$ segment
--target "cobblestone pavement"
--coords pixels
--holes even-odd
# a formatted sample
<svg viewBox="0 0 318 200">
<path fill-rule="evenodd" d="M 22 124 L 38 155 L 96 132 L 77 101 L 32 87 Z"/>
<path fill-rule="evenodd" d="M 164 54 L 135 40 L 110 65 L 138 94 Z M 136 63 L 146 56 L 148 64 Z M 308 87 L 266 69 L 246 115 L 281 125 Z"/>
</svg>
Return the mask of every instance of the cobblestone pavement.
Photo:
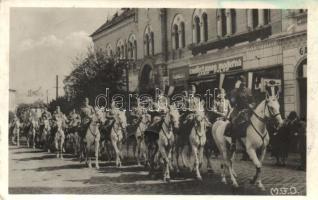
<svg viewBox="0 0 318 200">
<path fill-rule="evenodd" d="M 221 183 L 220 172 L 220 163 L 216 158 L 212 159 L 212 163 L 213 172 L 206 172 L 206 164 L 203 165 L 203 182 L 194 179 L 191 173 L 185 173 L 181 176 L 177 176 L 169 183 L 165 183 L 158 179 L 150 179 L 147 172 L 144 167 L 137 166 L 133 163 L 123 163 L 124 165 L 121 169 L 117 169 L 112 162 L 101 161 L 99 170 L 86 168 L 84 163 L 80 163 L 72 155 L 65 155 L 64 161 L 57 159 L 54 154 L 47 153 L 42 151 L 24 148 L 10 147 L 9 152 L 9 194 L 51 194 L 55 194 L 59 193 L 64 194 L 176 194 L 180 195 L 189 194 L 225 194 L 229 195 L 233 194 L 248 195 L 270 195 L 284 192 L 285 187 L 290 194 L 306 195 L 306 173 L 302 171 L 296 171 L 297 155 L 292 155 L 289 159 L 288 166 L 283 168 L 274 166 L 269 156 L 265 160 L 262 170 L 263 183 L 266 187 L 266 191 L 261 191 L 253 185 L 249 183 L 250 178 L 254 175 L 255 169 L 251 162 L 238 160 L 241 156 L 239 155 L 234 165 L 238 176 L 239 188 L 234 190 L 231 186 Z"/>
</svg>

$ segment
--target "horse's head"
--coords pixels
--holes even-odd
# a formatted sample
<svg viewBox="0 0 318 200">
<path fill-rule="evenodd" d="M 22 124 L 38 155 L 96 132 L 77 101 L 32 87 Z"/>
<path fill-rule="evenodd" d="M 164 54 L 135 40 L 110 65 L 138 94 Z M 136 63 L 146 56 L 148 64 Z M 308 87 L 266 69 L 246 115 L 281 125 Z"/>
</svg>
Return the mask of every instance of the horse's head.
<svg viewBox="0 0 318 200">
<path fill-rule="evenodd" d="M 141 122 L 145 124 L 152 122 L 151 121 L 151 115 L 150 115 L 147 113 L 142 113 L 141 116 Z"/>
<path fill-rule="evenodd" d="M 116 122 L 121 126 L 123 130 L 126 130 L 127 124 L 127 120 L 125 111 L 122 111 L 118 109 L 113 113 L 115 113 L 114 117 L 115 117 Z"/>
<path fill-rule="evenodd" d="M 277 96 L 267 96 L 265 101 L 267 109 L 265 109 L 265 117 L 270 118 L 271 118 L 275 119 L 278 125 L 279 128 L 283 123 L 282 117 L 280 111 L 280 105 Z"/>
<path fill-rule="evenodd" d="M 171 122 L 173 123 L 174 128 L 179 128 L 180 115 L 178 110 L 176 106 L 173 104 L 169 106 L 169 111 L 168 111 L 171 118 Z"/>
<path fill-rule="evenodd" d="M 205 131 L 207 126 L 209 126 L 212 124 L 207 120 L 204 110 L 204 102 L 201 102 L 201 104 L 199 108 L 200 109 L 197 109 L 195 113 L 195 117 L 194 119 L 195 121 L 195 125 L 200 128 L 204 130 L 201 131 Z"/>
</svg>

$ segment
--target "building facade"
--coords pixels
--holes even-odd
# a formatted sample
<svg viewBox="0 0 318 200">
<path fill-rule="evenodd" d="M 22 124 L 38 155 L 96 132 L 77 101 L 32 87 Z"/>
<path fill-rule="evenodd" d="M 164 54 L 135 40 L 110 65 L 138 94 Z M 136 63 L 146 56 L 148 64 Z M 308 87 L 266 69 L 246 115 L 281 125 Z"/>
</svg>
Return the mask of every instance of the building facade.
<svg viewBox="0 0 318 200">
<path fill-rule="evenodd" d="M 91 35 L 96 49 L 101 50 L 109 56 L 115 56 L 120 59 L 125 59 L 132 63 L 129 68 L 129 90 L 144 92 L 157 87 L 162 88 L 166 85 L 174 85 L 177 92 L 187 88 L 190 83 L 197 85 L 198 93 L 202 94 L 208 89 L 223 88 L 228 92 L 232 89 L 239 75 L 245 75 L 248 81 L 248 87 L 252 89 L 255 97 L 259 100 L 264 98 L 264 86 L 270 79 L 280 84 L 280 96 L 279 100 L 282 106 L 282 111 L 285 115 L 294 110 L 302 116 L 306 117 L 307 88 L 306 77 L 307 57 L 307 11 L 302 9 L 292 10 L 244 9 L 151 9 L 139 8 L 141 9 L 121 9 L 111 19 L 107 21 Z"/>
</svg>

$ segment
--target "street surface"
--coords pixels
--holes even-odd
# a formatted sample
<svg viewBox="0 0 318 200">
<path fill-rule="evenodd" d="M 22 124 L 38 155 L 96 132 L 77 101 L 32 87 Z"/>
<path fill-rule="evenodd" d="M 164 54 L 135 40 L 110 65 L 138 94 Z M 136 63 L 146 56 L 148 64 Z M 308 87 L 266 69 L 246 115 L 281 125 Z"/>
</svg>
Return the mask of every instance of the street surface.
<svg viewBox="0 0 318 200">
<path fill-rule="evenodd" d="M 278 167 L 273 165 L 274 161 L 271 160 L 268 153 L 262 169 L 262 179 L 267 191 L 261 191 L 249 182 L 256 170 L 250 161 L 240 161 L 241 155 L 237 155 L 237 161 L 234 165 L 238 178 L 239 188 L 234 190 L 229 183 L 230 179 L 228 177 L 228 185 L 221 183 L 220 172 L 220 163 L 216 158 L 212 159 L 212 165 L 213 171 L 206 172 L 206 164 L 203 165 L 203 182 L 194 179 L 192 173 L 187 173 L 177 176 L 169 183 L 165 183 L 160 179 L 151 179 L 144 167 L 135 165 L 135 162 L 123 162 L 123 167 L 119 169 L 115 167 L 113 162 L 100 161 L 100 170 L 86 168 L 85 164 L 81 163 L 71 155 L 66 154 L 63 160 L 57 159 L 54 154 L 22 147 L 9 146 L 9 193 L 12 194 L 176 194 L 180 195 L 191 194 L 196 195 L 203 194 L 221 194 L 262 195 L 281 194 L 287 187 L 289 194 L 306 195 L 306 173 L 303 171 L 297 171 L 298 155 L 291 155 L 287 167 Z"/>
</svg>

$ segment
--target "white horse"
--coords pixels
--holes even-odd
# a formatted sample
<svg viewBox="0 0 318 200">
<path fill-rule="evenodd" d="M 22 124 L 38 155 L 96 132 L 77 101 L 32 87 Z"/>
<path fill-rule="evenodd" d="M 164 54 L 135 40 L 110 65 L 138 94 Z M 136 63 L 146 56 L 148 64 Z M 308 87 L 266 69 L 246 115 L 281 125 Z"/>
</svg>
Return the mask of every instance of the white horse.
<svg viewBox="0 0 318 200">
<path fill-rule="evenodd" d="M 173 128 L 178 129 L 179 127 L 179 123 L 180 115 L 177 109 L 174 105 L 170 105 L 167 110 L 163 120 L 162 126 L 159 133 L 159 137 L 157 142 L 158 144 L 159 155 L 163 158 L 164 163 L 163 174 L 163 182 L 170 181 L 170 169 L 172 165 L 172 151 L 174 147 L 175 143 L 175 136 L 173 132 Z"/>
<path fill-rule="evenodd" d="M 265 190 L 260 177 L 262 162 L 265 156 L 266 148 L 269 143 L 269 137 L 268 133 L 266 129 L 266 120 L 269 118 L 275 118 L 280 127 L 283 121 L 279 110 L 280 106 L 278 100 L 278 96 L 276 95 L 270 96 L 266 95 L 266 99 L 261 102 L 252 113 L 249 124 L 246 130 L 246 136 L 244 140 L 246 151 L 256 167 L 256 174 L 250 183 L 256 184 L 260 189 Z M 221 154 L 222 161 L 221 168 L 223 169 L 221 173 L 223 183 L 226 183 L 225 173 L 228 169 L 231 179 L 233 187 L 238 187 L 238 184 L 236 180 L 237 176 L 233 168 L 232 164 L 234 160 L 235 153 L 231 152 L 228 147 L 227 142 L 230 143 L 232 138 L 224 136 L 225 128 L 229 122 L 220 120 L 213 124 L 212 129 L 212 134 L 218 148 Z M 258 157 L 256 152 L 259 149 L 261 153 L 259 157 Z"/>
<path fill-rule="evenodd" d="M 91 156 L 92 152 L 91 150 L 93 145 L 94 145 L 95 157 L 95 165 L 96 169 L 99 169 L 99 153 L 100 137 L 100 133 L 99 128 L 101 121 L 105 114 L 102 110 L 96 109 L 95 108 L 96 112 L 92 117 L 88 127 L 84 138 L 85 150 L 85 157 L 86 163 L 90 169 L 91 168 L 92 168 L 91 160 Z"/>
<path fill-rule="evenodd" d="M 56 131 L 55 134 L 54 141 L 56 152 L 56 157 L 59 158 L 63 159 L 63 151 L 65 136 L 64 130 L 65 126 L 65 119 L 63 118 L 58 117 L 55 122 Z"/>
<path fill-rule="evenodd" d="M 194 114 L 194 124 L 191 130 L 189 137 L 189 142 L 191 151 L 194 156 L 195 160 L 194 164 L 194 168 L 196 175 L 197 180 L 202 180 L 202 178 L 200 172 L 200 168 L 202 164 L 203 160 L 203 152 L 205 144 L 206 144 L 207 138 L 206 136 L 207 126 L 210 126 L 211 124 L 207 119 L 205 115 L 205 113 L 203 109 L 203 106 L 199 106 L 201 107 L 197 109 Z M 182 159 L 183 163 L 184 163 L 188 166 L 190 165 L 185 163 L 184 154 L 183 151 L 181 155 Z"/>
<path fill-rule="evenodd" d="M 127 124 L 126 113 L 116 108 L 113 109 L 114 115 L 114 123 L 111 129 L 110 137 L 112 145 L 115 151 L 116 157 L 116 165 L 117 167 L 121 167 L 122 163 L 121 164 L 122 152 L 122 141 L 124 136 L 123 133 L 126 133 Z"/>
<path fill-rule="evenodd" d="M 29 149 L 30 146 L 31 141 L 32 143 L 32 148 L 35 149 L 35 143 L 36 133 L 38 129 L 38 122 L 33 118 L 31 118 L 29 122 L 29 126 L 27 134 L 27 145 Z"/>
<path fill-rule="evenodd" d="M 42 148 L 45 150 L 48 150 L 50 147 L 49 141 L 49 137 L 51 129 L 50 122 L 48 119 L 44 119 L 43 122 L 43 129 L 41 134 L 40 143 L 42 144 Z"/>
<path fill-rule="evenodd" d="M 140 116 L 140 120 L 136 131 L 135 134 L 137 153 L 136 157 L 137 159 L 137 164 L 140 165 L 140 158 L 143 157 L 145 161 L 146 164 L 147 162 L 147 156 L 145 140 L 144 135 L 145 130 L 148 128 L 151 121 L 151 116 L 145 112 L 141 111 Z"/>
</svg>

